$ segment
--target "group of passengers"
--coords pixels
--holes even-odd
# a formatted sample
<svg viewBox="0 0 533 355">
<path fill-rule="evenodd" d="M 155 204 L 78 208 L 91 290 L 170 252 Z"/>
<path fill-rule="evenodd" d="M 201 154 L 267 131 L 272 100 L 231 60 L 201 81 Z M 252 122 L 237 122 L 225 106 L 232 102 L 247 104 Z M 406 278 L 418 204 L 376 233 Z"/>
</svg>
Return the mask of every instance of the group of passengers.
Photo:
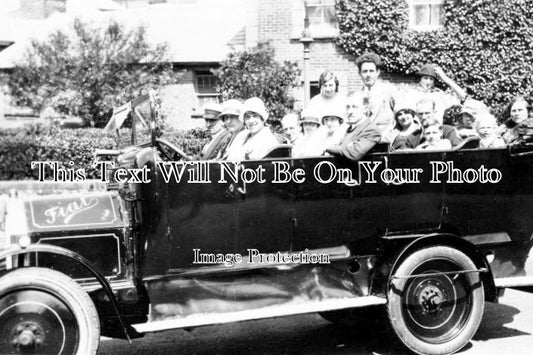
<svg viewBox="0 0 533 355">
<path fill-rule="evenodd" d="M 381 59 L 375 53 L 367 53 L 357 58 L 356 62 L 363 85 L 361 90 L 342 96 L 338 93 L 339 81 L 333 72 L 327 70 L 320 75 L 319 82 L 320 94 L 316 95 L 301 112 L 292 112 L 284 116 L 281 121 L 286 142 L 292 146 L 292 157 L 299 157 L 329 155 L 341 155 L 357 161 L 378 143 L 389 143 L 391 150 L 444 150 L 459 146 L 466 140 L 479 140 L 480 148 L 498 148 L 515 142 L 520 139 L 529 114 L 529 105 L 524 98 L 518 97 L 510 102 L 504 114 L 506 121 L 501 127 L 486 105 L 479 101 L 469 98 L 465 91 L 443 72 L 437 65 L 425 64 L 419 71 L 420 81 L 415 88 L 401 95 L 389 85 L 380 80 Z M 242 103 L 237 100 L 227 100 L 220 109 L 214 105 L 205 108 L 204 118 L 213 139 L 202 149 L 200 159 L 252 160 L 264 158 L 270 151 L 281 143 L 272 132 L 268 124 L 268 112 L 263 101 L 258 98 L 251 98 Z M 442 81 L 450 90 L 445 92 L 435 86 L 437 80 Z"/>
<path fill-rule="evenodd" d="M 267 125 L 268 114 L 264 102 L 256 96 L 243 102 L 235 99 L 231 99 L 223 103 L 223 105 L 213 104 L 206 105 L 204 109 L 204 117 L 208 131 L 211 135 L 211 140 L 202 150 L 198 158 L 205 160 L 231 160 L 235 161 L 248 160 L 255 160 L 263 158 L 270 150 L 279 145 L 279 141 Z"/>
</svg>

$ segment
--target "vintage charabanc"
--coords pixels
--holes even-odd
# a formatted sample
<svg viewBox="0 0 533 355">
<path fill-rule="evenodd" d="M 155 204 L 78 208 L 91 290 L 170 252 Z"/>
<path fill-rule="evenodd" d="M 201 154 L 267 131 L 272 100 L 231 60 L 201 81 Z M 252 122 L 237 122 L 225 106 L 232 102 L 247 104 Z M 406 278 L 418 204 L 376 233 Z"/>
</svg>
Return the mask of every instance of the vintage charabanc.
<svg viewBox="0 0 533 355">
<path fill-rule="evenodd" d="M 427 152 L 419 151 L 390 152 L 379 144 L 358 163 L 336 156 L 291 159 L 289 147 L 280 145 L 261 161 L 225 162 L 190 162 L 182 151 L 156 134 L 156 114 L 150 96 L 143 96 L 116 110 L 109 126 L 117 128 L 127 119 L 131 119 L 132 145 L 117 151 L 97 151 L 100 167 L 105 167 L 109 191 L 80 194 L 45 196 L 8 201 L 5 237 L 0 246 L 0 353 L 95 354 L 101 335 L 130 339 L 151 332 L 315 312 L 334 322 L 356 322 L 369 308 L 387 317 L 394 332 L 407 348 L 419 354 L 446 354 L 458 351 L 468 343 L 480 325 L 485 301 L 496 302 L 501 288 L 510 287 L 529 288 L 533 283 L 529 268 L 533 226 L 533 146 L 523 143 L 499 149 L 478 149 L 476 140 L 469 140 L 452 150 Z"/>
</svg>

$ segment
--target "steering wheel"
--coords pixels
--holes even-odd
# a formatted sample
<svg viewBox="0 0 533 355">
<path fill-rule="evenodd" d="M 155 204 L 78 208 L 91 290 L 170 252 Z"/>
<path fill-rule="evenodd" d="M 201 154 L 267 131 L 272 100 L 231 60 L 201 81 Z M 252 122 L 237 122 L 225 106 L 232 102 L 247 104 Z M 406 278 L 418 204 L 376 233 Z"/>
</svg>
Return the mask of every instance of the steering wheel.
<svg viewBox="0 0 533 355">
<path fill-rule="evenodd" d="M 166 140 L 157 138 L 156 142 L 160 151 L 169 161 L 178 160 L 180 159 L 175 159 L 176 154 L 177 155 L 182 159 L 186 161 L 190 161 L 194 159 L 193 158 L 171 143 Z"/>
</svg>

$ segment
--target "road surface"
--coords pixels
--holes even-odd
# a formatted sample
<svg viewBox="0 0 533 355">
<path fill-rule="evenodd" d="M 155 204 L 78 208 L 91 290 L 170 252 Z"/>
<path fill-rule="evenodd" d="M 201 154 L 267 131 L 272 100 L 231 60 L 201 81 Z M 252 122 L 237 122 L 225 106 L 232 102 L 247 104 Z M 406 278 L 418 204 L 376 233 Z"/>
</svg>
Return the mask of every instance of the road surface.
<svg viewBox="0 0 533 355">
<path fill-rule="evenodd" d="M 203 354 L 360 354 L 403 354 L 407 352 L 379 325 L 349 329 L 337 327 L 315 314 L 305 315 L 198 328 L 190 332 L 183 330 L 176 330 L 147 335 L 143 338 L 134 340 L 131 346 L 124 340 L 101 339 L 99 355 L 146 355 Z M 512 290 L 506 290 L 505 294 L 500 300 L 500 304 L 487 303 L 480 328 L 473 340 L 459 353 L 464 355 L 509 354 L 533 354 L 533 294 Z"/>
</svg>

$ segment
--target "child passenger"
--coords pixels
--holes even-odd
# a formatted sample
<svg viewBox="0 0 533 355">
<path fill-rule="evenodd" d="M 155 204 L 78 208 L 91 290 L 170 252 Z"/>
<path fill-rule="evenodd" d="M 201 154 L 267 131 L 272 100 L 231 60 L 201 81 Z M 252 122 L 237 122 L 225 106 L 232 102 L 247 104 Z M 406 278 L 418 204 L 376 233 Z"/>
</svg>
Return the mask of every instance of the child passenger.
<svg viewBox="0 0 533 355">
<path fill-rule="evenodd" d="M 446 150 L 452 148 L 451 142 L 447 139 L 443 139 L 443 134 L 442 123 L 435 119 L 429 119 L 424 122 L 424 135 L 425 141 L 421 144 L 416 147 L 416 149 L 421 150 Z"/>
<path fill-rule="evenodd" d="M 496 120 L 493 115 L 488 114 L 484 114 L 477 119 L 475 123 L 475 127 L 480 138 L 480 148 L 492 148 L 503 147 L 506 145 L 504 140 L 496 132 Z"/>
</svg>

